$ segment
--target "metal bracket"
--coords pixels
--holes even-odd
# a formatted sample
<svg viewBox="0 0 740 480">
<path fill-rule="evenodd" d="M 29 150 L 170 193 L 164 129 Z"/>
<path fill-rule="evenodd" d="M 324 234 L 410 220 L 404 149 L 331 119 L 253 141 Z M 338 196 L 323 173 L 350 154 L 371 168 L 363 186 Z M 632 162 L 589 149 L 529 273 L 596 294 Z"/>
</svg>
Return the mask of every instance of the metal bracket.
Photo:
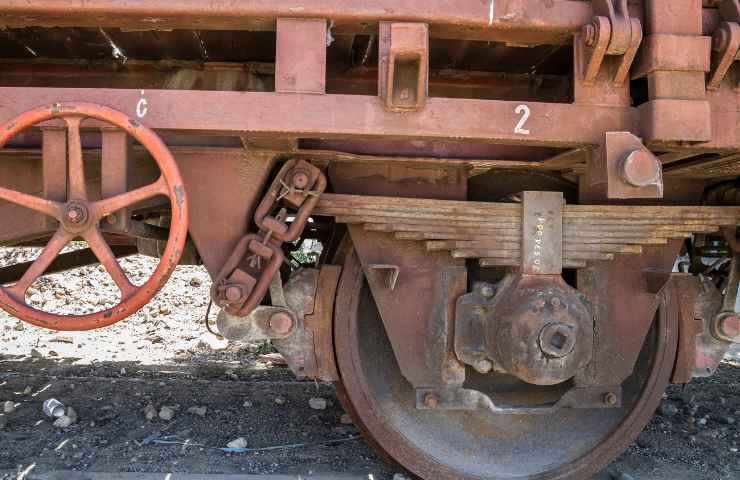
<svg viewBox="0 0 740 480">
<path fill-rule="evenodd" d="M 538 275 L 558 275 L 562 273 L 563 263 L 563 211 L 564 201 L 562 192 L 537 192 L 525 191 L 523 195 L 522 242 L 521 250 L 522 268 L 523 274 Z"/>
<path fill-rule="evenodd" d="M 578 39 L 584 47 L 582 51 L 584 56 L 582 63 L 583 84 L 589 86 L 594 85 L 607 55 L 620 58 L 612 80 L 613 86 L 620 87 L 624 85 L 629 76 L 629 71 L 633 63 L 643 37 L 642 27 L 640 21 L 630 17 L 627 5 L 627 0 L 619 0 L 615 3 L 611 0 L 593 0 L 592 5 L 595 15 L 591 23 L 584 26 Z"/>
<path fill-rule="evenodd" d="M 461 388 L 447 388 L 437 389 L 421 388 L 416 390 L 416 408 L 420 410 L 446 410 L 471 411 L 485 409 L 498 414 L 527 415 L 543 415 L 550 414 L 564 408 L 619 408 L 622 403 L 622 390 L 620 386 L 574 387 L 569 390 L 558 400 L 551 403 L 536 405 L 504 405 L 498 404 L 488 395 L 477 390 Z"/>
<path fill-rule="evenodd" d="M 663 198 L 663 171 L 661 162 L 643 144 L 639 138 L 628 132 L 606 132 L 605 141 L 597 155 L 593 156 L 588 165 L 590 170 L 589 175 L 592 184 L 606 183 L 608 199 Z"/>
<path fill-rule="evenodd" d="M 385 274 L 385 285 L 388 289 L 392 291 L 395 289 L 400 272 L 400 267 L 396 265 L 378 264 L 372 264 L 368 265 L 368 269 L 372 271 L 376 271 L 380 274 Z"/>
<path fill-rule="evenodd" d="M 384 101 L 386 109 L 395 112 L 407 112 L 420 111 L 425 106 L 428 90 L 429 50 L 429 33 L 427 24 L 380 22 L 380 37 L 379 94 Z"/>
<path fill-rule="evenodd" d="M 712 64 L 711 69 L 707 83 L 707 90 L 717 90 L 728 73 L 734 62 L 740 59 L 740 23 L 729 21 L 724 21 L 714 33 L 712 43 Z"/>
<path fill-rule="evenodd" d="M 493 308 L 493 301 L 496 291 L 495 286 L 488 283 L 480 282 L 475 284 L 473 292 L 458 297 L 456 304 L 455 317 L 455 338 L 454 343 L 455 353 L 462 362 L 471 366 L 480 373 L 489 373 L 494 367 L 493 363 L 488 358 L 485 342 L 485 325 L 486 317 Z"/>
</svg>

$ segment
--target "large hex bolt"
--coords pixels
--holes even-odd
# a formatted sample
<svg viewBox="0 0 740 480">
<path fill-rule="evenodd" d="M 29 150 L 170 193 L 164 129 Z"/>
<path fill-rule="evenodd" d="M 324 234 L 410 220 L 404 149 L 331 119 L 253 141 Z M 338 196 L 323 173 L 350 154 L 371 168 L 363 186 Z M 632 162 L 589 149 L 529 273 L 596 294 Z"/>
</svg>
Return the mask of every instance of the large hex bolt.
<svg viewBox="0 0 740 480">
<path fill-rule="evenodd" d="M 77 203 L 72 202 L 68 204 L 65 208 L 64 217 L 65 222 L 72 225 L 79 225 L 83 224 L 87 221 L 88 215 L 87 209 L 84 205 Z"/>
<path fill-rule="evenodd" d="M 223 292 L 225 301 L 230 304 L 235 304 L 240 302 L 243 300 L 244 292 L 241 286 L 236 284 L 232 284 L 226 286 Z"/>
<path fill-rule="evenodd" d="M 574 350 L 576 342 L 575 328 L 570 325 L 562 323 L 551 323 L 546 325 L 540 330 L 539 339 L 539 345 L 542 352 L 547 356 L 555 358 L 562 358 L 568 355 Z"/>
<path fill-rule="evenodd" d="M 275 333 L 279 335 L 286 335 L 292 331 L 294 324 L 292 317 L 286 312 L 276 312 L 270 317 L 269 322 L 269 328 Z"/>
<path fill-rule="evenodd" d="M 722 312 L 714 319 L 714 336 L 723 341 L 732 342 L 736 343 L 740 342 L 740 318 L 737 314 L 728 312 Z"/>
<path fill-rule="evenodd" d="M 591 23 L 587 24 L 582 28 L 582 32 L 583 40 L 586 46 L 590 47 L 594 47 L 596 45 L 600 32 L 600 25 L 598 21 L 595 20 Z"/>
<path fill-rule="evenodd" d="M 296 168 L 288 173 L 287 177 L 289 181 L 290 186 L 294 188 L 299 190 L 303 190 L 309 187 L 309 183 L 311 179 L 309 173 L 302 169 Z"/>
<path fill-rule="evenodd" d="M 658 184 L 660 180 L 661 166 L 657 159 L 651 153 L 638 149 L 628 153 L 619 165 L 619 175 L 626 183 L 634 187 L 644 187 Z"/>
</svg>

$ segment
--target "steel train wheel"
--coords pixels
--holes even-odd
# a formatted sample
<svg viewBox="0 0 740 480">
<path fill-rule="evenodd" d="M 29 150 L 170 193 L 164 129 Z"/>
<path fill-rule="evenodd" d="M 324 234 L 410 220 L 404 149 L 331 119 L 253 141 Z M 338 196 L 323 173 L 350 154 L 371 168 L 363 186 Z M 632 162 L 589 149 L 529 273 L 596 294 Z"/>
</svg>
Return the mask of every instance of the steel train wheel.
<svg viewBox="0 0 740 480">
<path fill-rule="evenodd" d="M 348 410 L 372 444 L 424 479 L 519 479 L 524 480 L 585 479 L 601 470 L 636 438 L 652 416 L 668 383 L 676 355 L 677 336 L 673 320 L 666 317 L 663 308 L 659 311 L 634 373 L 624 384 L 624 407 L 616 409 L 564 409 L 552 415 L 496 415 L 486 411 L 464 412 L 419 411 L 415 407 L 412 388 L 401 375 L 358 259 L 354 252 L 347 257 L 338 292 L 335 319 L 335 348 L 342 384 L 338 390 Z"/>
</svg>

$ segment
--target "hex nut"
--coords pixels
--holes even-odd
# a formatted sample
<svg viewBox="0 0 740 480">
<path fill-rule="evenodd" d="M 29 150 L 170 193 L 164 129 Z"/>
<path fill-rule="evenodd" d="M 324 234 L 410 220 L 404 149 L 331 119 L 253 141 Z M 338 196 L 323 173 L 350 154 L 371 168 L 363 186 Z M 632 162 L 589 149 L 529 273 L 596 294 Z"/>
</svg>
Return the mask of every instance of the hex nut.
<svg viewBox="0 0 740 480">
<path fill-rule="evenodd" d="M 269 322 L 269 328 L 274 332 L 280 335 L 285 335 L 291 332 L 293 328 L 294 324 L 292 317 L 286 312 L 276 312 L 270 317 Z"/>
</svg>

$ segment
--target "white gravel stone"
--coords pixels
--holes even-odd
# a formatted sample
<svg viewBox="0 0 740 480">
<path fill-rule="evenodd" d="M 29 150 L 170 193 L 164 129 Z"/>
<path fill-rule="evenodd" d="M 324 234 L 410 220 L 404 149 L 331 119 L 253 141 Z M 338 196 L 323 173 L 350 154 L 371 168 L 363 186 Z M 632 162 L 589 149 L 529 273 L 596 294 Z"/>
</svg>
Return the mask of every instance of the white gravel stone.
<svg viewBox="0 0 740 480">
<path fill-rule="evenodd" d="M 167 406 L 164 406 L 160 409 L 159 414 L 159 418 L 166 421 L 172 420 L 175 414 L 175 412 L 172 408 Z"/>
<path fill-rule="evenodd" d="M 65 412 L 65 416 L 69 418 L 71 420 L 72 424 L 76 423 L 78 419 L 78 416 L 76 410 L 72 407 L 70 406 L 66 408 Z"/>
<path fill-rule="evenodd" d="M 189 413 L 200 416 L 201 417 L 205 417 L 207 413 L 207 407 L 203 406 L 194 406 L 187 409 L 188 413 Z"/>
<path fill-rule="evenodd" d="M 145 418 L 150 421 L 157 417 L 157 411 L 155 407 L 150 404 L 145 407 L 143 411 L 144 411 Z"/>
<path fill-rule="evenodd" d="M 280 405 L 284 405 L 286 402 L 285 398 L 281 396 L 277 396 L 279 397 L 275 397 L 274 402 L 275 404 Z"/>
<path fill-rule="evenodd" d="M 325 410 L 327 407 L 327 401 L 323 398 L 318 397 L 314 397 L 309 399 L 309 405 L 312 409 L 317 410 Z"/>
<path fill-rule="evenodd" d="M 71 407 L 67 407 L 64 415 L 60 417 L 53 422 L 53 425 L 58 428 L 67 428 L 73 425 L 77 422 L 78 418 L 76 411 Z"/>
<path fill-rule="evenodd" d="M 5 414 L 9 414 L 14 412 L 16 408 L 14 402 L 10 401 L 6 401 L 3 405 L 3 411 Z"/>
<path fill-rule="evenodd" d="M 243 437 L 239 437 L 227 443 L 227 447 L 230 448 L 246 448 L 248 444 L 246 440 Z"/>
<path fill-rule="evenodd" d="M 58 428 L 66 428 L 72 425 L 73 423 L 72 419 L 66 415 L 62 415 L 64 416 L 60 417 L 53 422 L 53 425 Z"/>
</svg>

